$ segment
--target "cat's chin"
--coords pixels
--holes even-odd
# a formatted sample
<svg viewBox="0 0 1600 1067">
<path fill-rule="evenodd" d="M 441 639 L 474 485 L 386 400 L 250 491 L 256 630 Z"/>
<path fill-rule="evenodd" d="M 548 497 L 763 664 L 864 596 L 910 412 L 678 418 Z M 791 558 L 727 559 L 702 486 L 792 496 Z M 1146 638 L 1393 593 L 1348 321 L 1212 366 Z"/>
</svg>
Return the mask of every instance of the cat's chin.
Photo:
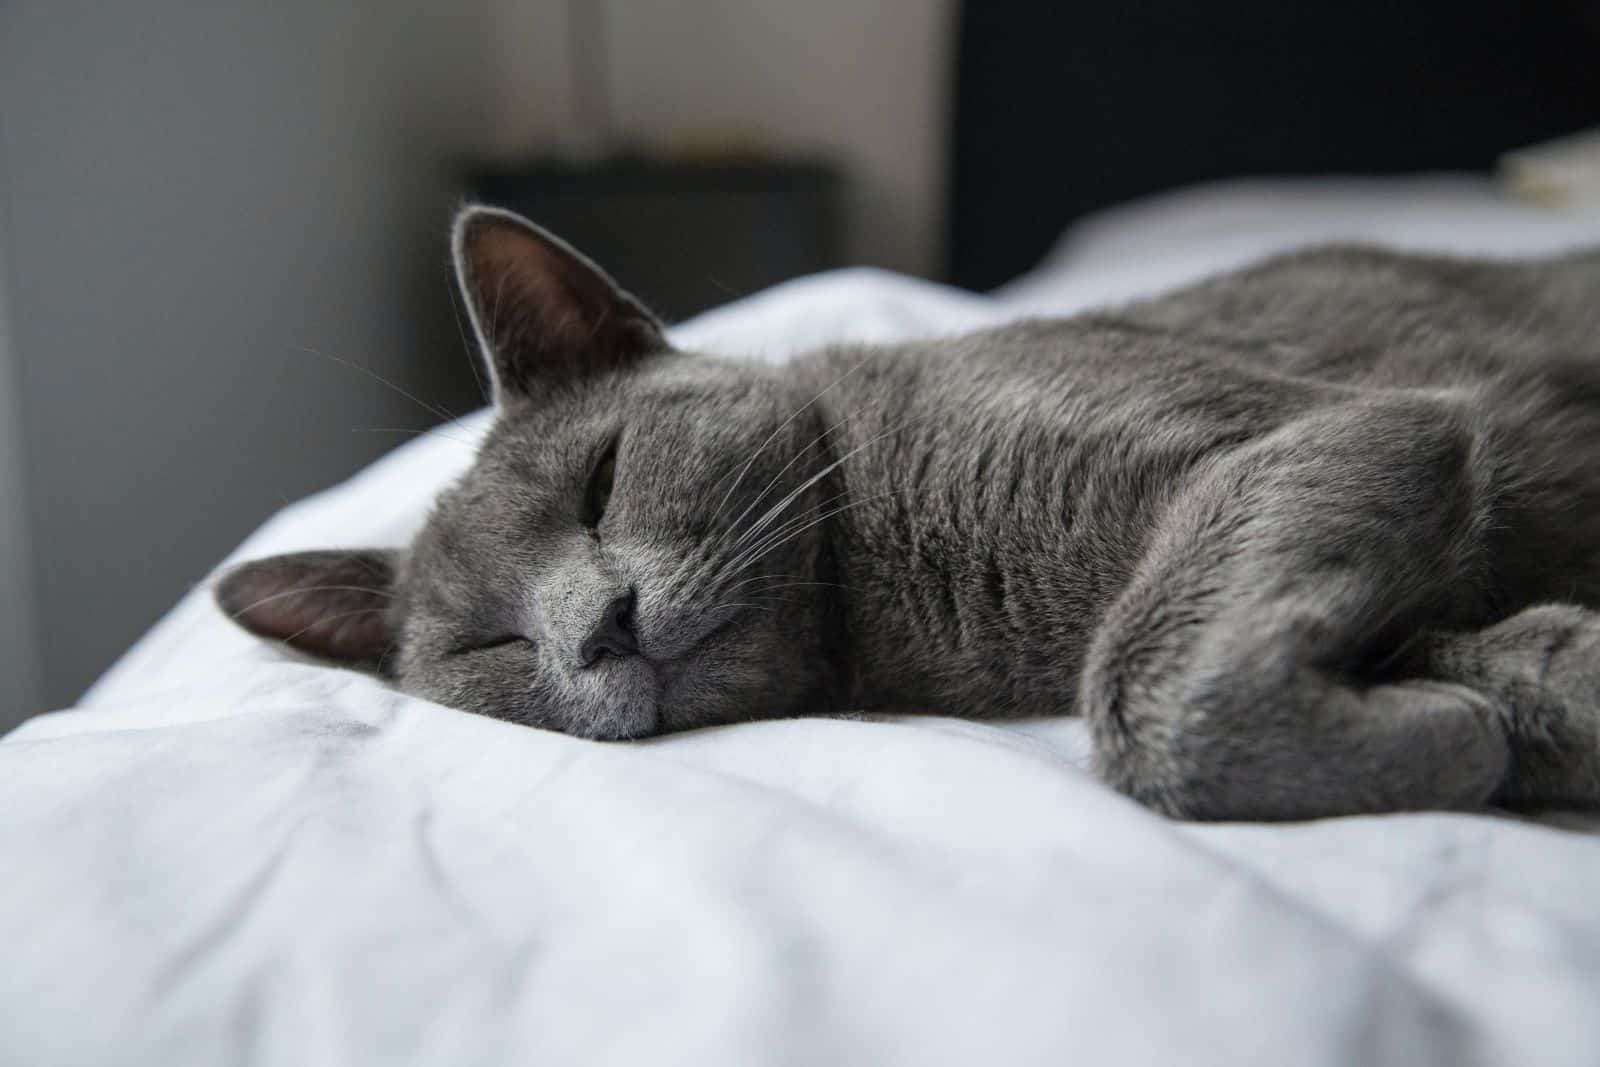
<svg viewBox="0 0 1600 1067">
<path fill-rule="evenodd" d="M 659 717 L 653 709 L 643 713 L 632 713 L 620 719 L 612 720 L 597 725 L 594 730 L 583 735 L 586 739 L 600 741 L 622 741 L 639 740 L 652 737 L 659 733 Z"/>
<path fill-rule="evenodd" d="M 590 677 L 599 689 L 598 698 L 603 710 L 581 730 L 582 736 L 597 740 L 626 740 L 650 736 L 660 731 L 660 706 L 663 694 L 662 680 L 656 666 L 640 655 L 619 658 L 607 656 L 592 667 Z"/>
<path fill-rule="evenodd" d="M 655 700 L 641 700 L 616 709 L 610 709 L 601 717 L 583 724 L 580 728 L 566 731 L 589 740 L 606 741 L 621 741 L 641 739 L 653 736 L 661 732 L 661 717 Z"/>
</svg>

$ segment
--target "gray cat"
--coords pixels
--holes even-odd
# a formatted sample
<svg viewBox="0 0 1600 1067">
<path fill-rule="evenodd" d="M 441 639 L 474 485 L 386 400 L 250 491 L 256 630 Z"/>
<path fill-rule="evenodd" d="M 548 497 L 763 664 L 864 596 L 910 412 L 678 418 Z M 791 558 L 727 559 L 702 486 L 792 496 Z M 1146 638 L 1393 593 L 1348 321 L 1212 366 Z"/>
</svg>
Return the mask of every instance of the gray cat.
<svg viewBox="0 0 1600 1067">
<path fill-rule="evenodd" d="M 774 369 L 673 351 L 653 315 L 569 246 L 510 213 L 473 207 L 457 218 L 453 244 L 458 278 L 492 378 L 497 417 L 469 473 L 445 492 L 409 550 L 304 553 L 241 564 L 217 585 L 219 604 L 247 629 L 314 656 L 388 673 L 406 690 L 458 708 L 592 738 L 623 739 L 740 720 L 842 710 L 917 710 L 979 718 L 1073 711 L 1088 717 L 1099 773 L 1117 789 L 1176 817 L 1296 818 L 1405 809 L 1600 803 L 1600 617 L 1583 606 L 1600 606 L 1600 252 L 1536 262 L 1489 264 L 1338 246 L 1300 252 L 1113 313 L 1024 322 L 949 340 L 823 350 Z"/>
</svg>

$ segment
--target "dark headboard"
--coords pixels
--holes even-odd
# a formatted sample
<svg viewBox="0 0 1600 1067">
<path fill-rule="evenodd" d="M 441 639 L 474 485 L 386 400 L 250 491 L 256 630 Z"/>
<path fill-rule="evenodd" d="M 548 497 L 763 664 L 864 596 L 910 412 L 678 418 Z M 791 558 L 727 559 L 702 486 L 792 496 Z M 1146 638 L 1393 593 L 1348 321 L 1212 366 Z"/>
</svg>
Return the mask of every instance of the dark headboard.
<svg viewBox="0 0 1600 1067">
<path fill-rule="evenodd" d="M 1084 213 L 1136 196 L 1201 180 L 1240 175 L 1395 172 L 1488 168 L 1501 152 L 1600 122 L 1600 0 L 1346 0 L 1336 3 L 1265 0 L 1207 3 L 1190 0 L 967 0 L 960 19 L 947 244 L 948 279 L 967 288 L 988 289 L 1031 267 L 1066 225 Z"/>
</svg>

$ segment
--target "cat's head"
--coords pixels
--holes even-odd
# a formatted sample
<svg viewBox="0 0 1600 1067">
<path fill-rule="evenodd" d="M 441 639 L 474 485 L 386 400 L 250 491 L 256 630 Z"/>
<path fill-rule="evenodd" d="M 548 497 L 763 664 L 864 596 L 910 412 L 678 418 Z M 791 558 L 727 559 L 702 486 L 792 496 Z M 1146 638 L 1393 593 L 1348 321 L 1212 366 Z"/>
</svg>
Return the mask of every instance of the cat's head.
<svg viewBox="0 0 1600 1067">
<path fill-rule="evenodd" d="M 469 711 L 590 737 L 617 738 L 798 711 L 831 685 L 827 654 L 830 560 L 822 515 L 832 494 L 825 427 L 789 375 L 768 367 L 717 360 L 674 351 L 656 318 L 587 259 L 553 236 L 507 212 L 471 207 L 458 216 L 452 240 L 457 277 L 493 386 L 496 418 L 469 472 L 440 496 L 425 526 L 408 549 L 300 553 L 244 563 L 223 576 L 216 590 L 220 606 L 246 629 L 318 658 L 390 674 L 408 691 Z"/>
</svg>

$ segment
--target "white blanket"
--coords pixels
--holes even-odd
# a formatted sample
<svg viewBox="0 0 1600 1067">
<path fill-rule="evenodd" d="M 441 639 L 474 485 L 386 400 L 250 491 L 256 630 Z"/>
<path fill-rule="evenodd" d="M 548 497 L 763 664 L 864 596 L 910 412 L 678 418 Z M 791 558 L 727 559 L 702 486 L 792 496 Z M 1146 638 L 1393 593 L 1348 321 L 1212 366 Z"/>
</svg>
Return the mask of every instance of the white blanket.
<svg viewBox="0 0 1600 1067">
<path fill-rule="evenodd" d="M 1572 817 L 1409 815 L 1280 826 L 1173 824 L 1119 798 L 1085 774 L 1082 725 L 1063 718 L 1000 726 L 936 719 L 795 720 L 720 728 L 639 743 L 594 743 L 479 718 L 406 697 L 365 676 L 293 660 L 238 633 L 195 591 L 73 710 L 33 720 L 0 743 L 0 1064 L 1223 1064 L 1600 1064 L 1600 824 Z M 1081 226 L 1036 275 L 989 299 L 865 271 L 799 281 L 706 316 L 677 331 L 683 344 L 776 357 L 834 337 L 905 337 L 1140 294 L 1316 236 L 1364 236 L 1491 252 L 1535 251 L 1600 238 L 1600 220 L 1553 219 L 1497 204 L 1479 182 L 1449 180 L 1360 186 L 1236 186 L 1156 202 Z M 315 546 L 401 543 L 420 521 L 431 496 L 466 464 L 481 413 L 401 449 L 346 484 L 286 510 L 250 539 L 234 558 Z"/>
</svg>

